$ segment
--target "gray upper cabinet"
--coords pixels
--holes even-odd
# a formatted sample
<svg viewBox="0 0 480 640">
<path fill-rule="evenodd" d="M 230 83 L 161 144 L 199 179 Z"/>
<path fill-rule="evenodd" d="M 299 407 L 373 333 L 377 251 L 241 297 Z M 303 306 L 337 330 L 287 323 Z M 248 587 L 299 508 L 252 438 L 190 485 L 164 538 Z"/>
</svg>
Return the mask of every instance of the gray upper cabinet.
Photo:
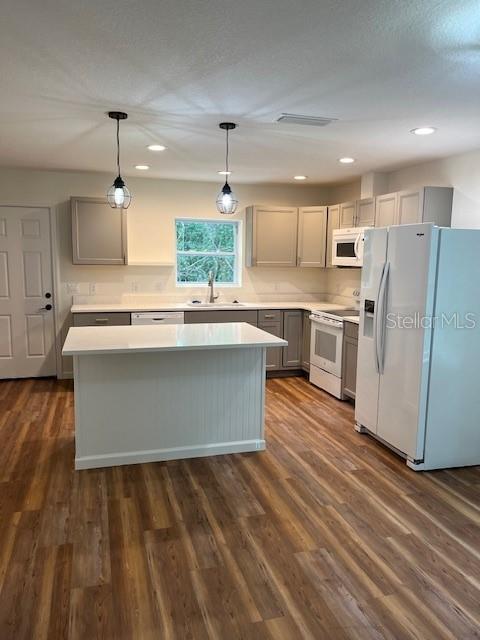
<svg viewBox="0 0 480 640">
<path fill-rule="evenodd" d="M 318 207 L 303 207 L 298 209 L 298 236 L 297 265 L 300 267 L 325 267 L 326 263 L 326 245 L 327 223 L 327 215 L 328 209 L 325 205 Z"/>
<path fill-rule="evenodd" d="M 284 267 L 297 266 L 297 245 L 298 209 L 290 207 L 273 207 L 251 206 L 246 208 L 246 266 Z"/>
<path fill-rule="evenodd" d="M 450 227 L 451 219 L 453 195 L 453 188 L 447 187 L 424 187 L 419 189 L 407 190 L 376 197 L 376 215 L 375 226 L 380 227 L 394 225 L 412 224 L 426 222 L 431 222 L 441 226 Z"/>
<path fill-rule="evenodd" d="M 326 263 L 326 268 L 334 268 L 334 265 L 332 263 L 332 255 L 333 233 L 334 230 L 340 228 L 340 205 L 333 205 L 328 207 L 327 232 L 327 240 Z"/>
<path fill-rule="evenodd" d="M 126 214 L 125 210 L 112 209 L 105 200 L 100 198 L 72 197 L 71 202 L 72 224 L 73 264 L 111 265 L 126 264 L 127 258 Z"/>
<path fill-rule="evenodd" d="M 356 204 L 355 226 L 359 227 L 363 227 L 374 226 L 375 220 L 375 198 L 371 197 L 372 198 L 365 198 L 357 201 Z"/>
<path fill-rule="evenodd" d="M 346 202 L 339 205 L 339 228 L 351 228 L 356 226 L 355 222 L 356 218 L 356 204 L 355 200 L 350 202 Z"/>
<path fill-rule="evenodd" d="M 303 320 L 303 312 L 299 310 L 293 311 L 285 311 L 283 315 L 283 338 L 288 341 L 288 346 L 283 348 L 283 368 L 301 368 L 302 364 L 302 342 Z"/>
<path fill-rule="evenodd" d="M 397 202 L 397 193 L 391 193 L 378 196 L 376 198 L 376 204 L 375 227 L 383 227 L 395 225 Z"/>
</svg>

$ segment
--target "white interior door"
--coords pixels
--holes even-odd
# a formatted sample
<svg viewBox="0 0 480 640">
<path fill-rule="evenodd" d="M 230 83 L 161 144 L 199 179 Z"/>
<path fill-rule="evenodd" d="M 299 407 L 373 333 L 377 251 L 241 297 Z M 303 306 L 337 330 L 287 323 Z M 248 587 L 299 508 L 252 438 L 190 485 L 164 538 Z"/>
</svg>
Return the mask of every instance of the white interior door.
<svg viewBox="0 0 480 640">
<path fill-rule="evenodd" d="M 44 208 L 10 207 L 0 206 L 0 378 L 12 378 L 46 376 L 54 375 L 56 371 L 53 300 L 52 261 L 49 210 Z"/>
<path fill-rule="evenodd" d="M 434 285 L 430 280 L 435 277 L 437 236 L 432 225 L 408 225 L 389 228 L 387 253 L 388 279 L 385 289 L 386 298 L 385 313 L 382 323 L 385 329 L 383 356 L 384 370 L 380 377 L 377 435 L 412 459 L 420 459 L 423 455 L 424 413 L 426 409 L 425 396 L 422 389 L 428 376 L 430 323 L 429 318 L 432 314 Z"/>
</svg>

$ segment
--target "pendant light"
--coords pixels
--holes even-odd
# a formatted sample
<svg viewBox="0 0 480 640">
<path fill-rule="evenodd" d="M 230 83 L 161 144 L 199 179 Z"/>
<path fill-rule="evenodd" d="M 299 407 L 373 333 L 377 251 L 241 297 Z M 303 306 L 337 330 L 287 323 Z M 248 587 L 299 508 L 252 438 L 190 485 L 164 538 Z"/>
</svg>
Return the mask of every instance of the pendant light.
<svg viewBox="0 0 480 640">
<path fill-rule="evenodd" d="M 119 129 L 120 120 L 124 120 L 128 117 L 127 113 L 116 111 L 109 111 L 108 116 L 116 121 L 117 163 L 117 168 L 118 174 L 108 192 L 107 197 L 109 203 L 112 208 L 127 209 L 130 204 L 132 197 L 120 174 L 120 152 Z"/>
<path fill-rule="evenodd" d="M 226 179 L 225 184 L 217 197 L 216 202 L 217 209 L 219 213 L 229 215 L 233 214 L 236 212 L 238 201 L 229 184 L 228 185 L 229 166 L 228 162 L 229 156 L 229 131 L 235 129 L 237 125 L 235 123 L 227 122 L 223 122 L 218 125 L 219 127 L 226 132 L 226 156 L 225 171 Z"/>
</svg>

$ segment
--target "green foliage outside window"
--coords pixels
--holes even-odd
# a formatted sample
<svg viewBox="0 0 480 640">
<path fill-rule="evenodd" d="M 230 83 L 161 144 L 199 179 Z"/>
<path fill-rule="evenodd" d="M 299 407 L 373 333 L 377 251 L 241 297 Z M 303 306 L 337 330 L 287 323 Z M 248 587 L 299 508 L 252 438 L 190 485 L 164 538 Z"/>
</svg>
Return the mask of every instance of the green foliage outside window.
<svg viewBox="0 0 480 640">
<path fill-rule="evenodd" d="M 194 220 L 176 220 L 177 277 L 177 283 L 207 283 L 209 271 L 215 272 L 215 282 L 222 284 L 236 284 L 237 272 L 237 245 L 238 223 L 233 221 L 225 222 Z"/>
</svg>

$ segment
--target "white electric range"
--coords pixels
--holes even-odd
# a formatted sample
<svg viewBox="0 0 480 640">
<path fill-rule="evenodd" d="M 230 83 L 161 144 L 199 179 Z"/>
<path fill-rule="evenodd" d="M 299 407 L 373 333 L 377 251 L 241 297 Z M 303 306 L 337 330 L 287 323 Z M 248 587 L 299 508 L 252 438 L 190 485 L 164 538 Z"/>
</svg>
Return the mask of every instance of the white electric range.
<svg viewBox="0 0 480 640">
<path fill-rule="evenodd" d="M 338 398 L 343 400 L 342 387 L 342 358 L 344 323 L 344 317 L 359 317 L 359 310 L 351 308 L 332 312 L 314 311 L 310 314 L 311 326 L 310 377 L 310 382 Z"/>
</svg>

